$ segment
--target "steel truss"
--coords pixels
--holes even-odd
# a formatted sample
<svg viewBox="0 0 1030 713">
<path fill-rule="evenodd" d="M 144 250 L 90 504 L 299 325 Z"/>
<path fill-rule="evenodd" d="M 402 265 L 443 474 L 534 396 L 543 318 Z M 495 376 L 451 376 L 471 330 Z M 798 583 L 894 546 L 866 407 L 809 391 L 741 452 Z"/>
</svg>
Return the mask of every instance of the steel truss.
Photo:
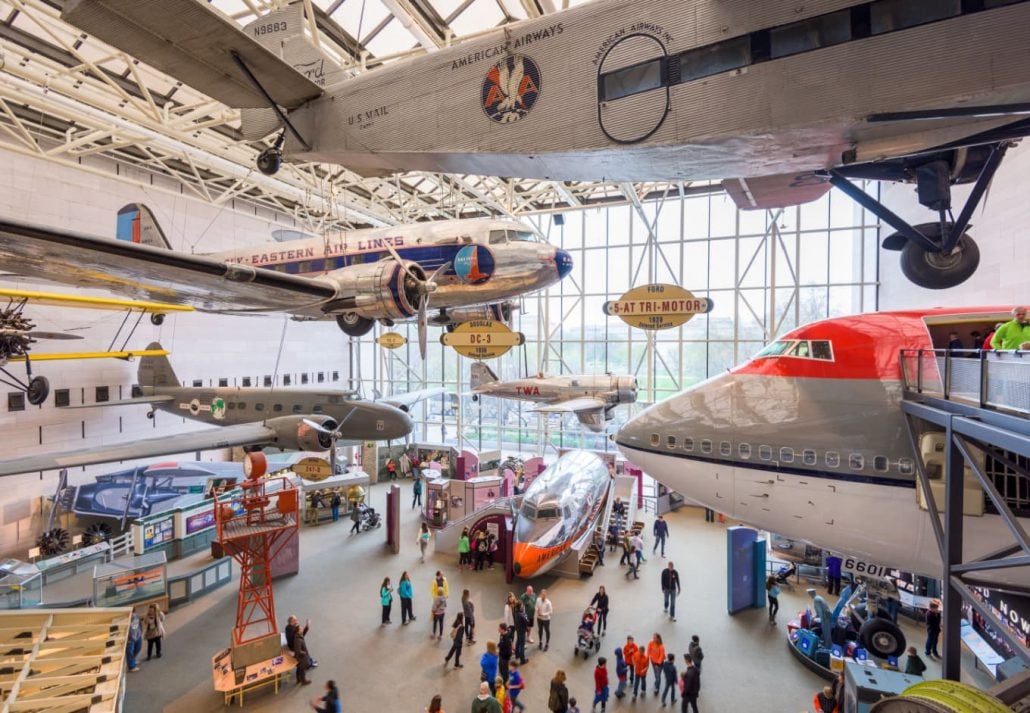
<svg viewBox="0 0 1030 713">
<path fill-rule="evenodd" d="M 943 641 L 942 676 L 950 680 L 960 681 L 961 655 L 960 625 L 962 616 L 962 604 L 967 604 L 985 619 L 997 633 L 1026 663 L 1030 665 L 1030 652 L 973 592 L 972 587 L 979 585 L 969 576 L 996 570 L 1030 566 L 1030 537 L 975 456 L 975 452 L 988 452 L 995 448 L 1030 459 L 1030 420 L 992 410 L 920 393 L 906 388 L 902 409 L 905 414 L 913 451 L 918 454 L 919 421 L 939 427 L 945 432 L 946 452 L 944 472 L 945 502 L 940 505 L 935 501 L 922 458 L 916 458 L 918 482 L 928 505 L 929 515 L 943 563 Z M 968 465 L 1010 532 L 1013 540 L 987 555 L 967 561 L 963 557 L 963 500 L 964 468 Z M 997 588 L 1030 596 L 1030 586 L 1005 585 Z"/>
</svg>

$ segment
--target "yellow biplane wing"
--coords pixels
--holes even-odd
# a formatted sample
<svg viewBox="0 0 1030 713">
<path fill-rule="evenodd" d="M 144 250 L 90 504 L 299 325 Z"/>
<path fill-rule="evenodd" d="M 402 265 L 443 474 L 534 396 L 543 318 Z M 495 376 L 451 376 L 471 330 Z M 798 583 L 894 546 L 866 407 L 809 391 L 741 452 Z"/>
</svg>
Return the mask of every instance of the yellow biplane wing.
<svg viewBox="0 0 1030 713">
<path fill-rule="evenodd" d="M 55 293 L 0 288 L 0 298 L 7 298 L 17 301 L 26 300 L 29 304 L 47 306 L 60 306 L 78 308 L 139 311 L 150 314 L 163 314 L 173 312 L 190 312 L 195 310 L 191 306 L 125 299 L 81 296 Z"/>
<path fill-rule="evenodd" d="M 135 357 L 156 356 L 166 356 L 171 353 L 164 349 L 143 349 L 141 350 L 89 352 L 79 352 L 38 354 L 33 352 L 31 358 L 32 362 L 49 361 L 112 358 L 126 359 Z M 10 362 L 25 362 L 25 356 L 11 357 Z"/>
</svg>

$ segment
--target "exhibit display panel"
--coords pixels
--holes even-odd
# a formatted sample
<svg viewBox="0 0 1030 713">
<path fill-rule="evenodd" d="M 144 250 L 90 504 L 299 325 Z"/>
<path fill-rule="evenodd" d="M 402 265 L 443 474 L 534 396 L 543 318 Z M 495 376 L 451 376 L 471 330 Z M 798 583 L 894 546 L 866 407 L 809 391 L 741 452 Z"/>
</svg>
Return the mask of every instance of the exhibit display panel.
<svg viewBox="0 0 1030 713">
<path fill-rule="evenodd" d="M 102 607 L 131 606 L 165 597 L 167 593 L 167 572 L 165 551 L 157 551 L 134 557 L 131 562 L 115 561 L 95 567 L 93 577 L 93 598 L 94 606 Z"/>
</svg>

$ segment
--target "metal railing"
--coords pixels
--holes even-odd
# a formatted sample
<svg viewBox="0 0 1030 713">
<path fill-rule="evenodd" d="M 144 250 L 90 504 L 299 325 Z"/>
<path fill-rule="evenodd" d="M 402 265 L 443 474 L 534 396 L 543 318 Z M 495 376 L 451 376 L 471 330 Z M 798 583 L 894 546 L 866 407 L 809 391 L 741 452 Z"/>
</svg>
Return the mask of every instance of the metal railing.
<svg viewBox="0 0 1030 713">
<path fill-rule="evenodd" d="M 920 350 L 902 349 L 900 357 L 903 384 L 906 391 L 933 397 L 959 401 L 987 409 L 1002 410 L 1026 416 L 1030 415 L 1030 351 L 997 351 L 926 349 Z"/>
</svg>

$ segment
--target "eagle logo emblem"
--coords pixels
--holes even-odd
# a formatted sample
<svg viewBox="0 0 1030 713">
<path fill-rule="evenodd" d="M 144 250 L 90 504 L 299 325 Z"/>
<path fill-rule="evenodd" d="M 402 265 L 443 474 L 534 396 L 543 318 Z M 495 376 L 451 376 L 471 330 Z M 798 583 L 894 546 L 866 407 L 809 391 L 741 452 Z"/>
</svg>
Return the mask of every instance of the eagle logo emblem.
<svg viewBox="0 0 1030 713">
<path fill-rule="evenodd" d="M 512 55 L 506 57 L 497 63 L 488 71 L 481 90 L 481 100 L 483 108 L 488 117 L 499 123 L 513 123 L 524 117 L 533 107 L 539 97 L 541 84 L 540 72 L 536 63 L 529 57 L 522 55 Z"/>
</svg>

